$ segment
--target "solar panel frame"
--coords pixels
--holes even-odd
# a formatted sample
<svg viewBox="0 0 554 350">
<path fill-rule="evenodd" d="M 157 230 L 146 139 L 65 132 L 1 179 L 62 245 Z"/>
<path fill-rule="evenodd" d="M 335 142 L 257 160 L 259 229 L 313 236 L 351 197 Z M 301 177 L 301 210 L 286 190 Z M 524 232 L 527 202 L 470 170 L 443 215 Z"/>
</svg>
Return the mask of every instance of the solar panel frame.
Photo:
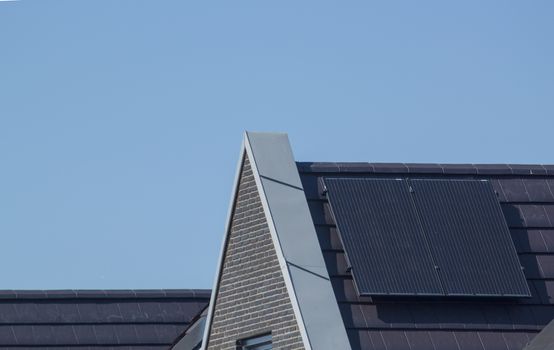
<svg viewBox="0 0 554 350">
<path fill-rule="evenodd" d="M 454 296 L 513 297 L 530 297 L 530 292 L 517 255 L 516 250 L 503 214 L 491 183 L 487 180 L 435 179 L 409 179 L 408 181 L 421 222 L 438 270 L 446 295 Z"/>
<path fill-rule="evenodd" d="M 424 238 L 405 179 L 353 178 L 340 178 L 326 177 L 323 179 L 330 205 L 342 243 L 354 277 L 354 283 L 360 295 L 417 295 L 436 296 L 445 294 L 435 270 L 435 264 L 428 248 L 420 243 Z M 366 240 L 365 235 L 369 236 L 373 239 Z"/>
<path fill-rule="evenodd" d="M 409 178 L 341 177 L 323 177 L 323 182 L 331 209 L 359 295 L 413 295 L 479 297 L 527 297 L 531 295 L 503 214 L 491 183 L 486 180 Z M 407 273 L 401 268 L 402 264 L 412 270 Z M 409 246 L 411 250 L 401 249 L 403 244 Z"/>
</svg>

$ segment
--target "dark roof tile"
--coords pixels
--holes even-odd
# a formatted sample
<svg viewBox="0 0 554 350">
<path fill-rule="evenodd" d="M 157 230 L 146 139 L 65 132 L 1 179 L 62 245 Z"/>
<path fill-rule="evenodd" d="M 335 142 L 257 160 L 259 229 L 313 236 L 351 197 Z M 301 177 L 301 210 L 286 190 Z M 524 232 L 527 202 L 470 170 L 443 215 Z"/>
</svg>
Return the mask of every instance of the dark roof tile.
<svg viewBox="0 0 554 350">
<path fill-rule="evenodd" d="M 455 337 L 453 331 L 434 331 L 430 333 L 431 339 L 436 350 L 443 349 L 461 350 Z"/>
<path fill-rule="evenodd" d="M 2 344 L 7 345 L 12 345 L 17 344 L 15 336 L 15 333 L 12 326 L 10 325 L 0 325 L 0 339 L 2 340 Z"/>
<path fill-rule="evenodd" d="M 429 332 L 425 331 L 407 331 L 405 332 L 409 345 L 412 350 L 416 350 L 433 349 L 433 344 L 430 337 Z"/>
<path fill-rule="evenodd" d="M 409 171 L 408 167 L 403 163 L 372 163 L 372 167 L 373 167 L 375 173 L 408 173 Z"/>
<path fill-rule="evenodd" d="M 544 326 L 550 322 L 553 318 L 552 316 L 554 313 L 554 305 L 543 305 L 541 306 L 537 305 L 533 305 L 535 306 L 530 306 L 530 310 L 532 311 L 534 318 L 538 326 Z"/>
<path fill-rule="evenodd" d="M 136 324 L 135 327 L 137 333 L 143 343 L 155 343 L 159 342 L 159 337 L 156 328 L 151 326 L 152 325 L 140 324 Z"/>
<path fill-rule="evenodd" d="M 56 345 L 73 344 L 78 344 L 78 340 L 72 325 L 61 325 L 52 327 L 52 333 L 54 337 L 54 342 Z"/>
<path fill-rule="evenodd" d="M 304 163 L 298 163 L 296 164 L 300 164 L 299 167 L 300 171 L 309 172 L 338 172 L 339 168 L 337 164 L 335 163 L 326 162 L 318 163 L 317 162 L 313 163 L 306 162 Z"/>
<path fill-rule="evenodd" d="M 364 318 L 367 323 L 367 327 L 372 328 L 380 328 L 382 329 L 391 328 L 389 322 L 385 320 L 382 316 L 381 312 L 378 308 L 378 306 L 374 304 L 362 304 L 360 305 Z"/>
<path fill-rule="evenodd" d="M 112 328 L 119 343 L 122 344 L 134 344 L 149 343 L 149 340 L 141 339 L 140 335 L 138 334 L 134 325 L 114 325 Z"/>
<path fill-rule="evenodd" d="M 408 340 L 404 331 L 396 330 L 391 330 L 389 331 L 382 331 L 381 333 L 385 344 L 387 349 L 404 350 L 411 350 L 409 345 Z"/>
<path fill-rule="evenodd" d="M 550 188 L 548 182 L 544 179 L 526 178 L 522 180 L 529 197 L 530 202 L 554 202 L 554 196 Z"/>
<path fill-rule="evenodd" d="M 301 178 L 302 185 L 307 198 L 310 199 L 318 199 L 323 198 L 322 196 L 322 192 L 320 186 L 320 182 L 318 181 L 316 176 L 304 175 L 303 175 L 299 178 Z"/>
<path fill-rule="evenodd" d="M 374 166 L 370 163 L 364 162 L 357 162 L 353 163 L 336 163 L 336 166 L 338 166 L 340 172 L 346 172 L 344 173 L 355 172 L 359 173 L 362 172 L 375 172 Z"/>
<path fill-rule="evenodd" d="M 466 350 L 484 350 L 482 343 L 477 332 L 454 332 L 455 337 L 458 344 L 461 349 Z"/>
<path fill-rule="evenodd" d="M 365 318 L 360 305 L 356 304 L 340 304 L 339 308 L 344 321 L 346 321 L 345 326 L 347 328 L 364 328 L 368 327 L 368 325 Z M 376 312 L 374 317 L 370 320 L 376 319 Z"/>
<path fill-rule="evenodd" d="M 513 305 L 508 308 L 508 313 L 512 323 L 514 329 L 523 329 L 527 330 L 532 329 L 537 329 L 537 324 L 532 312 L 526 305 Z"/>
<path fill-rule="evenodd" d="M 406 165 L 407 168 L 410 173 L 421 174 L 432 174 L 443 173 L 443 169 L 441 165 L 433 163 L 411 163 Z"/>
<path fill-rule="evenodd" d="M 421 328 L 425 329 L 434 328 L 440 329 L 442 325 L 439 315 L 437 315 L 436 308 L 432 305 L 428 303 L 420 302 L 422 303 L 412 303 L 409 305 L 410 309 L 416 328 Z"/>
<path fill-rule="evenodd" d="M 440 164 L 443 170 L 443 173 L 446 174 L 465 175 L 472 174 L 477 174 L 477 168 L 472 164 Z"/>
<path fill-rule="evenodd" d="M 545 167 L 542 165 L 534 165 L 514 164 L 510 164 L 509 167 L 511 168 L 514 175 L 544 175 L 547 173 Z"/>
<path fill-rule="evenodd" d="M 526 227 L 552 227 L 546 211 L 544 206 L 538 205 L 519 205 L 520 212 L 524 219 Z"/>
<path fill-rule="evenodd" d="M 182 328 L 171 324 L 158 324 L 155 326 L 156 332 L 157 334 L 160 339 L 171 339 L 171 338 L 175 339 L 179 336 L 182 331 Z"/>
<path fill-rule="evenodd" d="M 539 266 L 538 259 L 536 255 L 520 255 L 519 257 L 521 265 L 522 265 L 524 273 L 527 279 L 542 279 L 542 274 Z"/>
<path fill-rule="evenodd" d="M 554 229 L 544 229 L 540 230 L 541 234 L 547 249 L 547 251 L 552 252 L 554 252 Z M 547 214 L 549 214 L 548 211 Z"/>
<path fill-rule="evenodd" d="M 364 330 L 348 329 L 347 332 L 351 347 L 354 349 L 367 350 L 374 350 L 375 348 L 369 335 L 369 332 Z M 384 350 L 384 344 L 382 348 Z"/>
<path fill-rule="evenodd" d="M 522 179 L 505 179 L 499 181 L 501 187 L 505 196 L 505 200 L 508 202 L 529 202 L 529 196 L 525 187 Z"/>
<path fill-rule="evenodd" d="M 529 339 L 525 333 L 520 333 L 511 332 L 507 333 L 503 333 L 503 336 L 506 344 L 508 348 L 508 350 L 520 350 L 524 348 L 527 343 Z"/>
<path fill-rule="evenodd" d="M 507 350 L 507 347 L 505 343 L 501 332 L 490 332 L 484 331 L 486 332 L 479 332 L 479 337 L 483 345 L 485 350 Z"/>
<path fill-rule="evenodd" d="M 337 231 L 335 227 L 323 226 L 316 226 L 316 231 L 320 245 L 323 250 L 342 250 L 342 246 Z"/>
<path fill-rule="evenodd" d="M 509 165 L 505 164 L 474 164 L 478 174 L 491 175 L 502 175 L 511 174 L 513 173 L 512 169 Z"/>
<path fill-rule="evenodd" d="M 369 332 L 368 332 L 372 347 L 376 350 L 387 350 L 382 333 L 379 331 L 371 331 Z"/>
<path fill-rule="evenodd" d="M 115 330 L 113 325 L 107 324 L 97 324 L 93 326 L 93 331 L 96 336 L 97 340 L 100 345 L 114 345 L 119 344 Z"/>
<path fill-rule="evenodd" d="M 386 322 L 392 328 L 414 328 L 416 327 L 414 319 L 411 314 L 408 305 L 403 304 L 389 303 L 381 303 L 377 307 L 379 318 Z"/>
<path fill-rule="evenodd" d="M 56 344 L 55 337 L 53 331 L 53 326 L 45 325 L 35 325 L 37 326 L 32 326 L 33 329 L 34 343 L 39 345 L 42 344 Z"/>
<path fill-rule="evenodd" d="M 324 258 L 328 272 L 332 276 L 345 276 L 350 274 L 347 271 L 348 267 L 344 253 L 331 251 L 332 252 L 323 252 Z"/>
<path fill-rule="evenodd" d="M 548 252 L 541 230 L 533 229 L 511 229 L 510 232 L 516 248 L 517 253 L 541 253 Z"/>
<path fill-rule="evenodd" d="M 538 255 L 537 258 L 542 277 L 549 279 L 553 279 L 554 277 L 554 255 Z"/>
<path fill-rule="evenodd" d="M 551 165 L 543 165 L 543 167 L 548 175 L 554 175 L 554 164 L 549 164 Z"/>
<path fill-rule="evenodd" d="M 550 227 L 554 228 L 554 205 L 550 204 L 548 205 L 543 206 L 544 209 L 547 217 L 547 219 L 549 226 Z"/>
<path fill-rule="evenodd" d="M 554 304 L 554 281 L 544 280 L 534 280 L 533 283 L 533 289 L 535 293 L 536 293 L 540 303 L 548 305 L 549 304 Z M 538 304 L 536 301 L 534 304 Z"/>
<path fill-rule="evenodd" d="M 41 345 L 35 342 L 33 326 L 29 325 L 17 325 L 12 327 L 15 335 L 16 344 L 19 345 Z M 15 345 L 15 344 L 5 344 L 8 345 Z M 4 343 L 4 340 L 1 342 Z"/>
<path fill-rule="evenodd" d="M 501 208 L 503 212 L 504 216 L 509 227 L 514 228 L 522 228 L 526 227 L 525 219 L 524 218 L 519 206 L 512 204 L 501 204 Z"/>
<path fill-rule="evenodd" d="M 340 302 L 351 300 L 357 300 L 358 296 L 353 285 L 352 281 L 342 278 L 333 278 L 331 280 L 337 301 Z"/>
</svg>

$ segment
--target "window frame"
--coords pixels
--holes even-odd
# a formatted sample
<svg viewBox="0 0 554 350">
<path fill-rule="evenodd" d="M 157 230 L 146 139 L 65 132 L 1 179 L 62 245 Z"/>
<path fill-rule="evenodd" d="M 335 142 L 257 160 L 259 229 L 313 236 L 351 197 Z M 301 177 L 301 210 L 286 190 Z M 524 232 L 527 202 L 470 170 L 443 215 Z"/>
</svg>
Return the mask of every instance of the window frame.
<svg viewBox="0 0 554 350">
<path fill-rule="evenodd" d="M 237 343 L 237 350 L 268 350 L 272 349 L 272 337 L 271 333 L 264 333 L 266 334 L 259 335 L 238 340 Z"/>
</svg>

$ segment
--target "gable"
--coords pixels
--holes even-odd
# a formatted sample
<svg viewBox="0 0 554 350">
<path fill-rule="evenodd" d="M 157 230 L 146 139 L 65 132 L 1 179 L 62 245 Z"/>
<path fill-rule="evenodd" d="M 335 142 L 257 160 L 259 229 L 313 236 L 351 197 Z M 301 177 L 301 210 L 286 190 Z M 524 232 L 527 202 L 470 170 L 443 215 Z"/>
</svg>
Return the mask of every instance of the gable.
<svg viewBox="0 0 554 350">
<path fill-rule="evenodd" d="M 245 154 L 242 166 L 231 222 L 229 234 L 224 252 L 223 263 L 219 278 L 219 286 L 215 296 L 212 319 L 208 337 L 207 349 L 235 349 L 238 340 L 271 332 L 274 348 L 304 349 L 297 322 L 287 290 L 256 184 L 249 159 Z"/>
</svg>

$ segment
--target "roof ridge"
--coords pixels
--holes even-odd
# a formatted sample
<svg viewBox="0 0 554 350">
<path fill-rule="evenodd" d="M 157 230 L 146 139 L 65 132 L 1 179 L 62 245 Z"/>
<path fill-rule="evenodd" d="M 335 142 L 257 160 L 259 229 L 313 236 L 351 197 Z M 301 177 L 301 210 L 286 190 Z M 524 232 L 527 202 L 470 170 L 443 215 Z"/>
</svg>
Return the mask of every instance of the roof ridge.
<svg viewBox="0 0 554 350">
<path fill-rule="evenodd" d="M 209 298 L 212 292 L 207 289 L 54 289 L 52 290 L 0 290 L 0 300 L 18 299 L 122 299 L 172 298 Z"/>
<path fill-rule="evenodd" d="M 337 172 L 360 173 L 409 173 L 430 174 L 497 175 L 549 176 L 554 175 L 554 164 L 533 164 L 477 163 L 397 163 L 375 162 L 296 162 L 298 168 L 300 173 L 313 172 L 320 173 Z"/>
</svg>

